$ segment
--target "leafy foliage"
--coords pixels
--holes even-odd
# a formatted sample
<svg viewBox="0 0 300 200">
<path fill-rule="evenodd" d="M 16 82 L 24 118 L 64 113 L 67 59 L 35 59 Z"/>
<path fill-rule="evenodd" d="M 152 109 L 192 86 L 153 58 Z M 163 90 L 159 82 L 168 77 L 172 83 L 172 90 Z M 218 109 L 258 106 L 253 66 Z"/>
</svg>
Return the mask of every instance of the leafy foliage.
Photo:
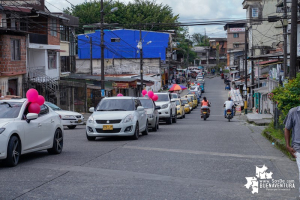
<svg viewBox="0 0 300 200">
<path fill-rule="evenodd" d="M 300 100 L 300 73 L 298 73 L 296 78 L 291 80 L 286 84 L 285 83 L 284 87 L 280 86 L 276 88 L 272 91 L 273 95 L 270 95 L 271 99 L 277 102 L 278 104 L 278 108 L 282 113 L 279 120 L 282 125 L 284 119 L 288 113 L 291 108 L 299 106 Z"/>
<path fill-rule="evenodd" d="M 109 24 L 116 23 L 120 24 L 123 28 L 134 29 L 140 28 L 138 24 L 157 23 L 174 23 L 178 22 L 179 15 L 174 15 L 171 7 L 167 5 L 159 4 L 156 3 L 155 0 L 136 0 L 127 4 L 119 1 L 113 0 L 110 4 L 109 1 L 104 1 L 104 22 Z M 99 23 L 101 19 L 101 4 L 100 0 L 94 0 L 96 1 L 82 3 L 75 6 L 71 8 L 66 8 L 65 12 L 74 16 L 79 17 L 80 25 L 85 25 L 95 23 Z M 150 30 L 154 31 L 163 30 L 167 30 L 172 27 L 166 27 L 156 26 L 152 27 L 146 26 L 142 30 Z M 116 12 L 110 13 L 110 10 L 115 7 L 119 8 Z"/>
<path fill-rule="evenodd" d="M 192 35 L 192 39 L 196 47 L 197 46 L 209 46 L 209 37 L 205 35 L 203 35 L 200 33 L 195 33 Z"/>
</svg>

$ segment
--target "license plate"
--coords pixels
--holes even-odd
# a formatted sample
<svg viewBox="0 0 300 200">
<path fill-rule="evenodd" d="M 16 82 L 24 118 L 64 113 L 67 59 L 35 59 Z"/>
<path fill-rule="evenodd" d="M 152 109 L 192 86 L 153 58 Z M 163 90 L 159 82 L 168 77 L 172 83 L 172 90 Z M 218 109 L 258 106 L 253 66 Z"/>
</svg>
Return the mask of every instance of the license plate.
<svg viewBox="0 0 300 200">
<path fill-rule="evenodd" d="M 81 123 L 82 121 L 83 120 L 78 120 L 78 123 Z"/>
<path fill-rule="evenodd" d="M 203 114 L 207 114 L 207 112 L 203 112 Z"/>
<path fill-rule="evenodd" d="M 227 114 L 231 114 L 231 112 L 227 112 Z"/>
<path fill-rule="evenodd" d="M 103 130 L 113 130 L 113 125 L 103 125 Z"/>
</svg>

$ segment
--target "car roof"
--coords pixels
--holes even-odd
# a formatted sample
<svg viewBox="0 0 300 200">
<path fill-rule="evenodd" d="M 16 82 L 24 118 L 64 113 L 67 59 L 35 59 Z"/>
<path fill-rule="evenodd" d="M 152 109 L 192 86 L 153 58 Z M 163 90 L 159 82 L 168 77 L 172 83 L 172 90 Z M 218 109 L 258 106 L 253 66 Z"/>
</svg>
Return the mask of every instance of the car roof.
<svg viewBox="0 0 300 200">
<path fill-rule="evenodd" d="M 137 97 L 137 99 L 146 100 L 153 100 L 151 98 L 145 97 Z"/>
<path fill-rule="evenodd" d="M 121 96 L 119 97 L 106 97 L 103 99 L 137 99 L 137 97 L 131 97 L 125 96 Z"/>
<path fill-rule="evenodd" d="M 172 100 L 182 100 L 179 98 L 175 98 Z"/>
<path fill-rule="evenodd" d="M 22 103 L 26 101 L 28 99 L 24 98 L 14 98 L 16 99 L 13 98 L 11 99 L 6 99 L 0 100 L 0 102 L 18 102 Z"/>
<path fill-rule="evenodd" d="M 181 98 L 181 100 L 189 100 L 186 98 Z"/>
</svg>

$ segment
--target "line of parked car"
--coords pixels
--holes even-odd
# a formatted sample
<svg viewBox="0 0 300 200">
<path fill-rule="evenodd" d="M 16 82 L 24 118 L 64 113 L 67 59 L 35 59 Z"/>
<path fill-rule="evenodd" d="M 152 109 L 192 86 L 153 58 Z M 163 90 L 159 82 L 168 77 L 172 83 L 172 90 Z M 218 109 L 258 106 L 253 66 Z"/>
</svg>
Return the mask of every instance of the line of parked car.
<svg viewBox="0 0 300 200">
<path fill-rule="evenodd" d="M 47 150 L 51 154 L 59 154 L 62 152 L 64 139 L 64 125 L 70 129 L 74 129 L 78 125 L 84 124 L 84 118 L 82 114 L 75 112 L 63 110 L 57 106 L 49 102 L 45 102 L 41 107 L 40 114 L 29 113 L 28 108 L 30 104 L 26 98 L 14 98 L 10 99 L 0 100 L 0 160 L 4 160 L 4 163 L 9 166 L 17 166 L 20 156 L 27 153 L 43 150 Z M 154 93 L 159 96 L 156 102 L 147 97 L 107 97 L 101 100 L 96 108 L 93 107 L 88 110 L 93 114 L 87 119 L 86 126 L 86 136 L 89 141 L 95 140 L 98 137 L 123 136 L 128 136 L 135 140 L 139 138 L 140 132 L 143 135 L 148 135 L 150 129 L 156 132 L 159 128 L 159 122 L 164 121 L 168 124 L 176 123 L 178 118 L 185 118 L 185 114 L 189 113 L 198 106 L 200 100 L 195 92 L 188 92 L 190 93 L 182 97 L 175 93 Z"/>
</svg>

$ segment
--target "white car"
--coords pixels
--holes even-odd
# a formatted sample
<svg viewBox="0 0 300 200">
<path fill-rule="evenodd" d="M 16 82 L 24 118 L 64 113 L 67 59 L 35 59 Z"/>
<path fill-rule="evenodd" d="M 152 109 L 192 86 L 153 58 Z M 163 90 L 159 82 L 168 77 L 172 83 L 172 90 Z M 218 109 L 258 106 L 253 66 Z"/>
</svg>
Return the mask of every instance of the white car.
<svg viewBox="0 0 300 200">
<path fill-rule="evenodd" d="M 159 114 L 159 119 L 162 120 L 166 121 L 167 124 L 177 123 L 177 114 L 176 101 L 171 98 L 171 94 L 169 93 L 156 93 L 154 94 L 158 95 L 158 99 L 155 103 L 156 105 L 161 107 L 162 108 L 158 110 Z"/>
<path fill-rule="evenodd" d="M 45 150 L 52 154 L 61 154 L 63 147 L 63 125 L 62 127 L 60 116 L 44 104 L 41 106 L 41 110 L 39 114 L 32 113 L 28 113 L 28 109 L 29 103 L 27 99 L 13 99 L 9 100 L 0 100 L 0 160 L 4 160 L 4 163 L 8 166 L 16 166 L 19 161 L 20 155 L 36 151 Z"/>
<path fill-rule="evenodd" d="M 93 113 L 87 121 L 86 126 L 86 135 L 88 140 L 94 140 L 98 137 L 121 136 L 131 136 L 131 138 L 136 140 L 139 138 L 139 134 L 141 131 L 143 135 L 148 135 L 148 122 L 147 113 L 140 101 L 140 100 L 134 97 L 107 97 L 102 99 L 97 108 L 92 107 L 88 110 Z"/>
<path fill-rule="evenodd" d="M 83 115 L 77 112 L 63 110 L 54 104 L 53 104 L 49 102 L 45 102 L 46 105 L 61 116 L 63 126 L 67 126 L 70 129 L 75 129 L 77 125 L 83 125 L 84 123 L 84 119 Z"/>
</svg>

